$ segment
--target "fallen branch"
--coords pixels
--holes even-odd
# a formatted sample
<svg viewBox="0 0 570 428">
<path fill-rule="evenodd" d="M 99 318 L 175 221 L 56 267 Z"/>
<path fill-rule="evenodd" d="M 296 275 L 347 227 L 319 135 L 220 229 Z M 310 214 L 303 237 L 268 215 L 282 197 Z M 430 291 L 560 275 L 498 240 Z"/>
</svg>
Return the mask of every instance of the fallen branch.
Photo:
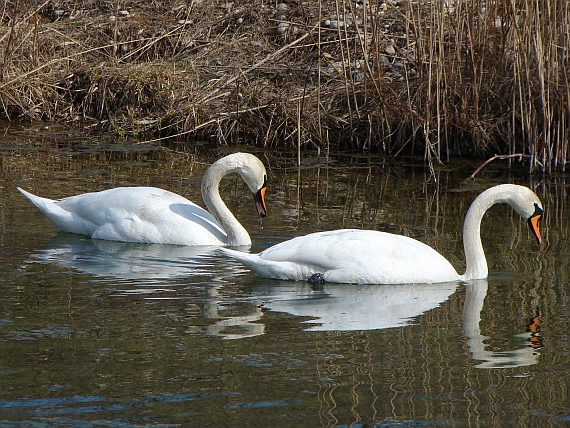
<svg viewBox="0 0 570 428">
<path fill-rule="evenodd" d="M 476 169 L 469 177 L 470 179 L 474 179 L 476 174 L 487 165 L 493 161 L 498 159 L 500 160 L 514 158 L 518 158 L 519 160 L 524 157 L 529 158 L 532 156 L 526 154 L 518 153 L 519 154 L 503 155 L 495 155 L 487 160 Z"/>
</svg>

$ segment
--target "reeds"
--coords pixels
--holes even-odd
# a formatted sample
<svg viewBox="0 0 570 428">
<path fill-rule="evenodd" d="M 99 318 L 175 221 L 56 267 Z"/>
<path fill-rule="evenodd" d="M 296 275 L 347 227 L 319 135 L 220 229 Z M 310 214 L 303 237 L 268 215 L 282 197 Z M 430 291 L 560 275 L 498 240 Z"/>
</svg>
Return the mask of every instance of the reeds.
<svg viewBox="0 0 570 428">
<path fill-rule="evenodd" d="M 53 121 L 87 121 L 94 131 L 111 131 L 119 135 L 144 139 L 212 139 L 224 144 L 245 142 L 259 145 L 319 148 L 340 147 L 379 149 L 395 157 L 404 152 L 423 155 L 430 167 L 455 155 L 523 155 L 507 159 L 527 159 L 531 169 L 565 169 L 568 158 L 570 88 L 568 84 L 570 11 L 566 0 L 516 0 L 430 1 L 408 0 L 373 1 L 323 0 L 312 2 L 300 0 L 267 1 L 239 0 L 229 3 L 201 1 L 103 2 L 92 0 L 61 2 L 47 0 L 43 2 L 7 1 L 0 12 L 0 119 L 26 118 Z"/>
<path fill-rule="evenodd" d="M 415 95 L 411 101 L 423 126 L 418 127 L 425 142 L 426 156 L 430 152 L 438 158 L 444 153 L 462 153 L 475 151 L 485 155 L 496 153 L 511 155 L 518 153 L 530 157 L 530 167 L 550 170 L 555 167 L 565 168 L 567 160 L 569 111 L 568 58 L 570 19 L 569 4 L 564 0 L 530 2 L 509 0 L 477 1 L 431 2 L 428 9 L 422 8 L 410 0 L 405 13 L 410 26 L 404 46 L 415 55 L 420 75 L 419 83 L 408 82 Z"/>
</svg>

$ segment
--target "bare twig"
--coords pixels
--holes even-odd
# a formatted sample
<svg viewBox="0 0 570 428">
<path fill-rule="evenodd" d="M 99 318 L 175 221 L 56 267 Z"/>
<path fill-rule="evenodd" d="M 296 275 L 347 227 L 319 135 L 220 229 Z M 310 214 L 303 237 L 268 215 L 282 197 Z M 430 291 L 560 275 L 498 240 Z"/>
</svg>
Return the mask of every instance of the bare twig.
<svg viewBox="0 0 570 428">
<path fill-rule="evenodd" d="M 525 158 L 531 158 L 531 156 L 526 154 L 518 153 L 519 154 L 501 155 L 495 155 L 492 157 L 488 159 L 475 170 L 469 177 L 470 179 L 474 179 L 476 174 L 481 170 L 487 165 L 493 161 L 498 159 L 501 160 L 505 159 L 516 158 L 520 159 L 524 157 Z"/>
</svg>

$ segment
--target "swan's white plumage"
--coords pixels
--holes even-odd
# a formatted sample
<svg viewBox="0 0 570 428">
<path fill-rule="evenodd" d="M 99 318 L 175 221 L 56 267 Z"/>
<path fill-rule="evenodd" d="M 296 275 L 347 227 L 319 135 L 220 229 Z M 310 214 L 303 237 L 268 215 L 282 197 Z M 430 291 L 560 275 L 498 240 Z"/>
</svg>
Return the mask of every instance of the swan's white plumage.
<svg viewBox="0 0 570 428">
<path fill-rule="evenodd" d="M 219 182 L 224 175 L 235 172 L 242 176 L 254 193 L 259 192 L 265 187 L 266 173 L 263 164 L 253 155 L 238 153 L 225 157 L 213 164 L 204 175 L 202 190 L 204 200 L 212 212 L 218 216 L 220 222 L 211 213 L 185 198 L 166 190 L 150 187 L 120 187 L 99 192 L 87 193 L 56 200 L 39 197 L 18 188 L 38 208 L 62 231 L 84 235 L 97 239 L 129 242 L 186 245 L 250 245 L 251 241 L 248 234 L 227 208 L 219 196 L 218 189 Z"/>
<path fill-rule="evenodd" d="M 377 284 L 433 283 L 487 278 L 488 270 L 480 238 L 480 222 L 486 210 L 495 203 L 508 203 L 522 216 L 527 219 L 534 219 L 531 226 L 540 241 L 540 234 L 538 228 L 539 220 L 542 214 L 542 206 L 537 196 L 528 188 L 515 185 L 500 185 L 483 192 L 472 204 L 466 216 L 464 227 L 464 242 L 467 265 L 465 274 L 459 275 L 447 259 L 427 245 L 408 237 L 370 230 L 354 230 L 348 229 L 314 233 L 289 240 L 269 248 L 258 254 L 250 254 L 228 249 L 221 250 L 252 269 L 258 276 L 272 278 L 295 280 L 306 280 L 316 273 L 321 273 L 325 282 Z"/>
<path fill-rule="evenodd" d="M 393 284 L 427 282 L 434 283 L 458 280 L 459 276 L 451 264 L 442 256 L 427 245 L 408 237 L 370 230 L 343 229 L 339 230 L 313 233 L 286 241 L 269 248 L 258 254 L 250 254 L 237 251 L 224 249 L 226 253 L 243 263 L 262 277 L 295 280 L 305 280 L 317 272 L 324 273 L 326 282 L 349 283 L 362 283 Z M 415 268 L 411 270 L 409 260 L 414 260 Z M 400 254 L 407 254 L 409 259 L 402 258 Z"/>
<path fill-rule="evenodd" d="M 97 239 L 131 242 L 184 244 L 193 241 L 199 242 L 210 241 L 221 245 L 227 237 L 221 226 L 210 213 L 188 200 L 171 192 L 151 187 L 122 187 L 99 192 L 87 193 L 55 201 L 33 195 L 23 190 L 18 189 L 31 201 L 62 231 L 84 235 Z"/>
</svg>

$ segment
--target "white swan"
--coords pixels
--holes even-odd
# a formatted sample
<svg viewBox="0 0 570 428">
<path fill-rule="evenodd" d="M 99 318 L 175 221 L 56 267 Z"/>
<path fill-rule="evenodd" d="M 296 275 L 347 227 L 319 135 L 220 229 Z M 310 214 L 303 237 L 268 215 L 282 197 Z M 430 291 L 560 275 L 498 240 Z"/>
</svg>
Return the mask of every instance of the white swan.
<svg viewBox="0 0 570 428">
<path fill-rule="evenodd" d="M 250 236 L 222 201 L 219 192 L 219 183 L 224 176 L 231 173 L 236 173 L 240 175 L 254 194 L 254 200 L 258 212 L 263 218 L 266 214 L 265 196 L 266 184 L 266 171 L 262 162 L 254 155 L 243 153 L 233 153 L 213 163 L 204 174 L 201 186 L 202 196 L 209 212 L 183 197 L 168 191 L 151 187 L 120 187 L 99 192 L 87 193 L 58 200 L 52 200 L 36 196 L 17 188 L 62 231 L 90 236 L 95 239 L 142 243 L 152 243 L 186 245 L 242 246 L 251 244 Z"/>
<path fill-rule="evenodd" d="M 462 275 L 458 274 L 449 261 L 432 248 L 412 238 L 377 231 L 348 229 L 314 233 L 286 241 L 269 248 L 257 254 L 221 249 L 228 255 L 236 259 L 254 271 L 258 276 L 270 278 L 348 283 L 377 284 L 432 283 L 486 278 L 489 273 L 480 237 L 480 222 L 486 210 L 496 203 L 508 203 L 524 218 L 528 220 L 532 230 L 540 243 L 541 239 L 539 226 L 543 211 L 541 202 L 534 192 L 523 186 L 505 184 L 488 189 L 477 197 L 466 214 L 463 239 L 466 259 L 466 272 Z"/>
</svg>

